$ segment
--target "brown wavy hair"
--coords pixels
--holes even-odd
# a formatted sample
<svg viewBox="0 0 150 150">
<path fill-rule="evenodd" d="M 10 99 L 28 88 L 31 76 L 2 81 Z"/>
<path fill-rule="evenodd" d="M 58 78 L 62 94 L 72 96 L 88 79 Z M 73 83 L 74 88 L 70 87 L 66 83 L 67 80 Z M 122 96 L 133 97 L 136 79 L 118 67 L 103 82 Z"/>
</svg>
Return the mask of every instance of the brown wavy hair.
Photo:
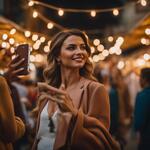
<svg viewBox="0 0 150 150">
<path fill-rule="evenodd" d="M 59 32 L 56 36 L 52 39 L 50 47 L 50 51 L 47 57 L 47 61 L 48 63 L 47 67 L 44 71 L 44 77 L 48 84 L 50 84 L 50 85 L 58 88 L 60 86 L 61 82 L 61 77 L 60 66 L 57 61 L 56 58 L 59 56 L 62 45 L 65 40 L 68 37 L 72 35 L 74 35 L 78 36 L 82 38 L 86 47 L 86 50 L 89 56 L 91 55 L 91 50 L 89 44 L 88 36 L 83 31 L 76 29 L 69 29 L 71 30 L 67 30 Z M 80 75 L 88 79 L 95 80 L 94 76 L 92 75 L 93 71 L 93 66 L 89 59 L 88 58 L 83 68 L 80 69 Z"/>
<path fill-rule="evenodd" d="M 66 38 L 72 35 L 74 35 L 78 36 L 82 38 L 85 44 L 87 52 L 90 57 L 91 53 L 91 50 L 89 44 L 88 36 L 84 32 L 77 29 L 70 29 L 72 30 L 67 30 L 59 32 L 56 36 L 52 39 L 50 47 L 50 51 L 47 57 L 47 61 L 48 63 L 46 68 L 44 71 L 44 77 L 47 83 L 50 85 L 58 88 L 61 84 L 61 75 L 60 66 L 57 61 L 56 58 L 58 58 L 58 57 L 60 53 L 61 47 Z M 93 75 L 93 66 L 89 59 L 88 58 L 84 66 L 80 70 L 80 75 L 88 79 L 92 80 L 97 81 L 95 77 Z M 38 101 L 36 108 L 32 111 L 32 115 L 36 117 L 38 114 L 39 108 L 42 101 Z"/>
</svg>

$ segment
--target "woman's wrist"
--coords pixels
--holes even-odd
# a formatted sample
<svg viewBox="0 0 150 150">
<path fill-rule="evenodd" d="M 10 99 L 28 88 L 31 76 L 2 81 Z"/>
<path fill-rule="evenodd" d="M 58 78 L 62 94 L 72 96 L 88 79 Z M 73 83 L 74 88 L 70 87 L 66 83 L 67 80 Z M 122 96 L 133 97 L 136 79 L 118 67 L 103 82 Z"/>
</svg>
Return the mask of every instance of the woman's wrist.
<svg viewBox="0 0 150 150">
<path fill-rule="evenodd" d="M 78 110 L 77 109 L 73 109 L 72 113 L 73 117 L 76 117 L 78 112 Z"/>
</svg>

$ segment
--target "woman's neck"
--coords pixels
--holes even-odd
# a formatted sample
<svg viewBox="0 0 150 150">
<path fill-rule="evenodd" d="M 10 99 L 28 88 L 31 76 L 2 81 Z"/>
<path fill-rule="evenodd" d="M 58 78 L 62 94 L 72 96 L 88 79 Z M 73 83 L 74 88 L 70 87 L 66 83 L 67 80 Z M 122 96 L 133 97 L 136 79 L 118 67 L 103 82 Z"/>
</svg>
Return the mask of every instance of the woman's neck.
<svg viewBox="0 0 150 150">
<path fill-rule="evenodd" d="M 61 68 L 61 76 L 62 82 L 65 86 L 65 88 L 69 87 L 75 84 L 79 81 L 81 77 L 79 73 L 79 70 L 75 69 L 71 69 Z"/>
</svg>

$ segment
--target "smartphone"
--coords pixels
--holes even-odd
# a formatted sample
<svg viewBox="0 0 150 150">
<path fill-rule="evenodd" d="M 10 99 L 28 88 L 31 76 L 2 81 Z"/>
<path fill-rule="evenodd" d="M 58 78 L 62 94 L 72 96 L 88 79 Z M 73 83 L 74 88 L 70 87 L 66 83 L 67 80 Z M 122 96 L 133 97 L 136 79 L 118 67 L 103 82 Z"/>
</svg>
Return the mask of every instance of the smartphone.
<svg viewBox="0 0 150 150">
<path fill-rule="evenodd" d="M 18 45 L 15 50 L 16 55 L 20 56 L 19 57 L 19 59 L 20 59 L 24 58 L 24 62 L 18 67 L 24 68 L 24 71 L 22 71 L 21 75 L 27 75 L 29 72 L 29 57 L 30 53 L 29 46 L 28 44 L 20 44 L 22 45 Z"/>
</svg>

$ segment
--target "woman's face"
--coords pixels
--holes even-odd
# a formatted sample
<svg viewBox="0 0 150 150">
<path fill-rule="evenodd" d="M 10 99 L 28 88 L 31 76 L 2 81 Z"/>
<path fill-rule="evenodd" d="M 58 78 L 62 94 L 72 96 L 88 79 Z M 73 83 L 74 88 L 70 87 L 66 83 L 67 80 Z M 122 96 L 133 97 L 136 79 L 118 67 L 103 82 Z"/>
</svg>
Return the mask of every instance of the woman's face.
<svg viewBox="0 0 150 150">
<path fill-rule="evenodd" d="M 79 69 L 83 67 L 84 66 L 86 61 L 88 57 L 88 52 L 87 54 L 86 46 L 83 40 L 80 36 L 72 35 L 67 38 L 66 39 L 63 43 L 61 48 L 60 55 L 58 57 L 59 61 L 60 59 L 60 64 L 65 67 L 70 68 L 79 68 Z"/>
</svg>

